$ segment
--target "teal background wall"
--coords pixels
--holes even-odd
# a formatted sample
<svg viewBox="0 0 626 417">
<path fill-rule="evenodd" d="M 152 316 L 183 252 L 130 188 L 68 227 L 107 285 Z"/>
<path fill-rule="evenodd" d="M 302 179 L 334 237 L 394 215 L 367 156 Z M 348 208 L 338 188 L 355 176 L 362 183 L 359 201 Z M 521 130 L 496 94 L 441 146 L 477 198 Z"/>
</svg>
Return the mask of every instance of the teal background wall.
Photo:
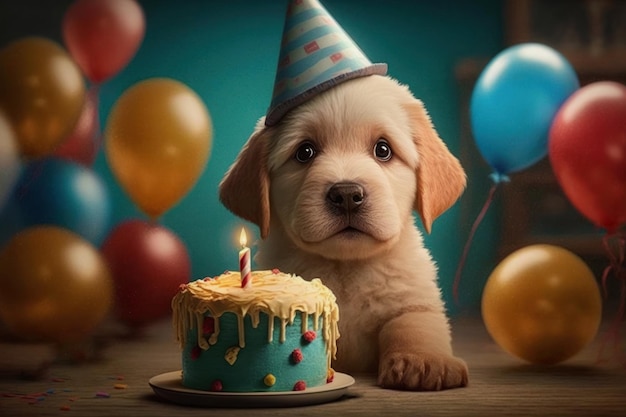
<svg viewBox="0 0 626 417">
<path fill-rule="evenodd" d="M 212 155 L 205 171 L 189 194 L 162 217 L 161 222 L 185 242 L 192 260 L 193 279 L 237 268 L 235 234 L 243 223 L 220 205 L 217 195 L 218 183 L 252 130 L 257 119 L 264 114 L 270 100 L 287 0 L 246 0 L 200 1 L 146 0 L 140 2 L 145 11 L 147 26 L 146 36 L 138 53 L 125 69 L 101 87 L 100 121 L 105 126 L 108 114 L 118 97 L 135 82 L 152 77 L 170 77 L 185 83 L 200 95 L 210 112 L 214 126 Z M 455 154 L 460 155 L 459 89 L 454 75 L 455 65 L 465 57 L 491 57 L 503 48 L 502 5 L 500 0 L 451 0 L 436 2 L 421 0 L 327 0 L 322 3 L 373 61 L 389 63 L 389 75 L 409 85 L 415 95 L 424 101 L 441 136 Z M 17 4 L 8 1 L 0 7 L 0 40 L 3 45 L 10 40 L 28 35 L 43 35 L 61 41 L 60 30 L 62 16 L 70 1 L 25 0 Z M 452 280 L 469 227 L 466 219 L 461 220 L 459 203 L 435 222 L 432 235 L 426 236 L 426 243 L 439 265 L 441 290 L 452 313 L 458 310 L 451 300 Z M 495 258 L 493 220 L 488 217 L 474 243 L 466 269 L 464 303 L 471 307 L 477 305 L 483 284 Z M 93 168 L 106 180 L 114 206 L 112 226 L 127 218 L 144 217 L 119 187 L 101 152 Z M 258 236 L 258 229 L 248 224 L 250 230 Z M 470 171 L 469 184 L 476 180 Z"/>
</svg>

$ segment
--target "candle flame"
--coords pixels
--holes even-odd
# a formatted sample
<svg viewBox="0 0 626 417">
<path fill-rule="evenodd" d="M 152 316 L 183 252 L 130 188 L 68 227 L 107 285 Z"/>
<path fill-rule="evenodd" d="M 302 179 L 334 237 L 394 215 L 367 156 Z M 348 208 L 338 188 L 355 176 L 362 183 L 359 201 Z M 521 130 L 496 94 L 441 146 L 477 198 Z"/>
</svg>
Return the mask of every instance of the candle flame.
<svg viewBox="0 0 626 417">
<path fill-rule="evenodd" d="M 247 243 L 247 236 L 244 228 L 242 227 L 239 240 L 241 247 L 245 247 Z"/>
</svg>

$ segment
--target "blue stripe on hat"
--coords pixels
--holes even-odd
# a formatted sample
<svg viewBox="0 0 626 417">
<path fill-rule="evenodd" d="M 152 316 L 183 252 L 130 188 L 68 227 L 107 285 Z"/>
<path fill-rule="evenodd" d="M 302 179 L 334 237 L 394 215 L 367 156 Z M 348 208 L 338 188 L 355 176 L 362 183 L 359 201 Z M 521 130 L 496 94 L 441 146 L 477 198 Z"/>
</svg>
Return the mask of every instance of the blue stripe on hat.
<svg viewBox="0 0 626 417">
<path fill-rule="evenodd" d="M 314 52 L 296 61 L 292 61 L 289 66 L 278 70 L 278 76 L 281 78 L 292 76 L 294 74 L 298 74 L 313 66 L 318 62 L 323 60 L 336 53 L 344 50 L 351 46 L 349 43 L 344 41 L 339 41 L 338 43 L 324 48 L 321 48 Z"/>
<path fill-rule="evenodd" d="M 358 57 L 354 58 L 345 58 L 340 61 L 327 70 L 319 74 L 310 81 L 287 90 L 283 93 L 275 98 L 274 101 L 278 103 L 285 101 L 298 95 L 314 87 L 324 81 L 330 80 L 335 77 L 340 73 L 349 72 L 363 68 L 372 64 L 368 60 Z M 291 80 L 285 80 L 288 82 Z"/>
<path fill-rule="evenodd" d="M 318 39 L 321 37 L 330 33 L 327 27 L 317 27 L 307 32 L 299 37 L 288 43 L 283 46 L 281 56 L 280 54 L 281 59 L 289 53 L 299 48 L 303 48 L 305 45 Z"/>
</svg>

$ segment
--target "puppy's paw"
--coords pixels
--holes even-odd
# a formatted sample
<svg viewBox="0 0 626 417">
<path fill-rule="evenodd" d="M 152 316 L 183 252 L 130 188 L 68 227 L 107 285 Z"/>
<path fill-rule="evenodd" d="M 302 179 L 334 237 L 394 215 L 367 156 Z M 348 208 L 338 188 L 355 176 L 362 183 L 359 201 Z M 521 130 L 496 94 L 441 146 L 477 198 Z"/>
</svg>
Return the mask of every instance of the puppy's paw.
<svg viewBox="0 0 626 417">
<path fill-rule="evenodd" d="M 464 361 L 453 356 L 418 352 L 395 352 L 381 359 L 377 384 L 384 388 L 411 390 L 439 390 L 466 386 L 468 382 L 468 368 Z"/>
</svg>

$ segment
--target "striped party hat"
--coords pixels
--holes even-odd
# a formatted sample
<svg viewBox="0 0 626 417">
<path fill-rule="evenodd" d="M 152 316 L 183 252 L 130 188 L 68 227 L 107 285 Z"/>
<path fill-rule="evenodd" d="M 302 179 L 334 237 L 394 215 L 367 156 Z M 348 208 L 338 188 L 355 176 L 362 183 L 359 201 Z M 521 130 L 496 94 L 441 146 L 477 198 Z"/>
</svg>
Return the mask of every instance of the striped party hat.
<svg viewBox="0 0 626 417">
<path fill-rule="evenodd" d="M 337 23 L 317 0 L 292 0 L 288 8 L 285 21 L 272 101 L 266 116 L 265 125 L 270 126 L 276 124 L 288 111 L 308 100 L 315 95 L 327 90 L 340 83 L 351 79 L 376 74 L 384 76 L 387 72 L 387 65 L 382 63 L 372 64 L 350 37 Z"/>
</svg>

